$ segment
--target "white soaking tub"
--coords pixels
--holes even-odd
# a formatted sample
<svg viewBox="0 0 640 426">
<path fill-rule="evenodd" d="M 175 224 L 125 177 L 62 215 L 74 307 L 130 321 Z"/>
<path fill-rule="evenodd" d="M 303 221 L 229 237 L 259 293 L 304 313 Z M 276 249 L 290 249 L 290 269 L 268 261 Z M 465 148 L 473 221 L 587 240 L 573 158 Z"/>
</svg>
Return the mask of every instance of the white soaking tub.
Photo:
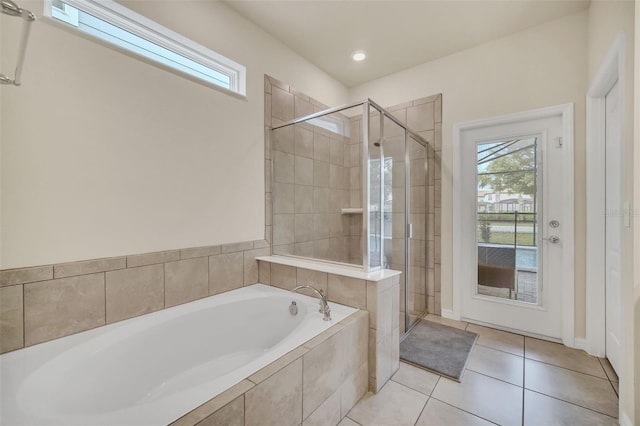
<svg viewBox="0 0 640 426">
<path fill-rule="evenodd" d="M 317 299 L 259 284 L 250 286 L 8 353 L 0 356 L 0 425 L 162 425 L 172 422 L 358 310 L 331 303 L 332 321 L 324 322 Z M 295 299 L 299 313 L 294 316 L 289 313 L 289 306 Z"/>
</svg>

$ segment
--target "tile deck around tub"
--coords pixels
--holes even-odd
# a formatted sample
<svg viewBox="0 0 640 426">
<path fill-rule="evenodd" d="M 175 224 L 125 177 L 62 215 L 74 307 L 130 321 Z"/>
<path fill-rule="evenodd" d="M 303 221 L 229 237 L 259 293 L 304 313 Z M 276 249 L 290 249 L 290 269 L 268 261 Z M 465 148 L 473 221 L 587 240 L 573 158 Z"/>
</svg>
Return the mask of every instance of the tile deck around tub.
<svg viewBox="0 0 640 426">
<path fill-rule="evenodd" d="M 378 394 L 368 393 L 347 415 L 340 424 L 346 426 L 389 425 L 434 426 L 451 425 L 478 426 L 495 424 L 532 426 L 557 424 L 594 425 L 617 425 L 618 405 L 617 393 L 618 377 L 606 361 L 588 355 L 584 352 L 553 343 L 462 322 L 442 319 L 430 314 L 427 319 L 479 333 L 480 338 L 471 355 L 461 384 L 402 362 L 400 368 Z"/>
</svg>

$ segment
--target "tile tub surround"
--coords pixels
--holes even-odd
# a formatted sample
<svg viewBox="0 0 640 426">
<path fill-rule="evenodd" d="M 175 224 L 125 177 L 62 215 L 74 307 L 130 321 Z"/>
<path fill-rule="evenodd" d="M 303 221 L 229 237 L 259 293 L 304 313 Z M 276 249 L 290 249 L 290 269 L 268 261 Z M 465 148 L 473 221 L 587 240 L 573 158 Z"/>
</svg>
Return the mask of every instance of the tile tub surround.
<svg viewBox="0 0 640 426">
<path fill-rule="evenodd" d="M 369 390 L 377 393 L 399 368 L 399 290 L 400 272 L 387 270 L 368 274 L 356 269 L 323 263 L 276 256 L 258 258 L 260 273 L 260 282 L 281 288 L 290 290 L 296 286 L 307 284 L 323 290 L 330 301 L 366 310 L 369 312 L 369 346 L 368 350 L 369 380 Z"/>
<path fill-rule="evenodd" d="M 173 426 L 204 425 L 316 425 L 337 424 L 367 391 L 368 383 L 368 312 L 359 311 L 265 367 L 261 370 L 172 423 Z"/>
<path fill-rule="evenodd" d="M 256 257 L 270 255 L 269 243 L 263 240 L 166 251 L 0 271 L 0 353 L 7 352 L 202 298 L 258 282 L 259 272 Z"/>
</svg>

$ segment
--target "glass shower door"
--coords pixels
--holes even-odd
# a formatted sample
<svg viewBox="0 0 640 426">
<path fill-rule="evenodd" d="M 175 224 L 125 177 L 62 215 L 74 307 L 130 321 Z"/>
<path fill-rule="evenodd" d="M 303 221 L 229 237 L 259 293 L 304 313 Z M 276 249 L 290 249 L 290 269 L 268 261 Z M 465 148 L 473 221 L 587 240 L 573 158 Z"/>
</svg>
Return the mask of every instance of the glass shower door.
<svg viewBox="0 0 640 426">
<path fill-rule="evenodd" d="M 404 332 L 406 327 L 405 318 L 406 258 L 406 188 L 407 182 L 405 173 L 406 169 L 405 130 L 387 117 L 384 117 L 383 126 L 383 174 L 384 178 L 383 207 L 384 261 L 385 267 L 394 270 L 401 271 L 400 282 L 400 333 Z"/>
<path fill-rule="evenodd" d="M 407 207 L 408 215 L 408 224 L 406 228 L 406 250 L 408 254 L 406 268 L 406 312 L 405 316 L 406 328 L 410 329 L 427 311 L 427 287 L 426 283 L 427 253 L 427 236 L 426 232 L 427 220 L 427 148 L 414 139 L 411 135 L 407 134 L 406 141 L 406 165 L 407 169 L 406 184 Z"/>
</svg>

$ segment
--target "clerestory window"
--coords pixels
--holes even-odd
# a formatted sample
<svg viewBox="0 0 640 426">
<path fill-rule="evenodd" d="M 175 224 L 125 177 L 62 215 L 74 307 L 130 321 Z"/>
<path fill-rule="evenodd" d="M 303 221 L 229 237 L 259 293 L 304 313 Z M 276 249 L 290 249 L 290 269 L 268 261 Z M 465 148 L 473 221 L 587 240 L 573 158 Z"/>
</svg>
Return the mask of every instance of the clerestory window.
<svg viewBox="0 0 640 426">
<path fill-rule="evenodd" d="M 45 0 L 45 15 L 53 20 L 73 27 L 85 34 L 99 39 L 119 48 L 126 50 L 162 66 L 164 68 L 207 84 L 242 96 L 246 95 L 246 68 L 216 52 L 209 49 L 111 0 Z"/>
</svg>

